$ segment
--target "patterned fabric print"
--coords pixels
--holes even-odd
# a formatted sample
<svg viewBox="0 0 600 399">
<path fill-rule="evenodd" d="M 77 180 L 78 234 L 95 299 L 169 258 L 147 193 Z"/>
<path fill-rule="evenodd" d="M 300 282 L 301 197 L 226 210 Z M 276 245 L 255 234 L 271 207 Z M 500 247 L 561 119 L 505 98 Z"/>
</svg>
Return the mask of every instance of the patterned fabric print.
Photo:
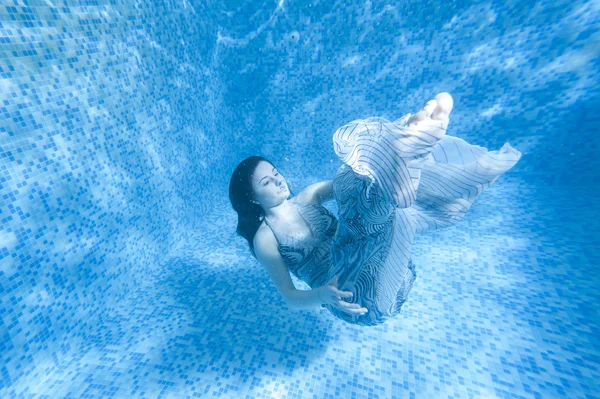
<svg viewBox="0 0 600 399">
<path fill-rule="evenodd" d="M 338 282 L 338 289 L 352 291 L 354 295 L 349 302 L 358 303 L 369 310 L 367 314 L 360 316 L 350 315 L 333 306 L 325 306 L 337 317 L 353 324 L 370 325 L 377 325 L 398 314 L 412 287 L 416 274 L 410 256 L 410 247 L 414 237 L 413 213 L 410 209 L 399 208 L 383 199 L 383 194 L 376 184 L 369 183 L 344 164 L 338 171 L 334 180 L 334 191 L 341 209 L 338 230 L 332 244 L 332 266 L 328 279 L 341 271 Z"/>
<path fill-rule="evenodd" d="M 506 142 L 498 151 L 489 151 L 485 148 L 470 144 L 459 138 L 451 136 L 444 136 L 435 147 L 431 154 L 431 158 L 423 165 L 417 199 L 414 205 L 417 227 L 417 233 L 448 226 L 461 219 L 477 197 L 496 180 L 498 176 L 513 167 L 519 161 L 521 154 Z"/>
<path fill-rule="evenodd" d="M 306 222 L 312 232 L 312 236 L 302 239 L 291 236 L 280 230 L 265 220 L 274 233 L 279 244 L 279 251 L 289 269 L 296 277 L 305 282 L 312 288 L 319 287 L 325 283 L 331 263 L 331 241 L 337 229 L 338 222 L 334 215 L 321 205 L 300 203 L 292 199 L 290 201 Z"/>
<path fill-rule="evenodd" d="M 420 177 L 421 164 L 427 160 L 433 148 L 444 135 L 446 130 L 441 127 L 441 122 L 434 123 L 425 130 L 418 130 L 406 127 L 411 114 L 407 114 L 393 123 L 383 118 L 374 117 L 363 120 L 356 120 L 337 130 L 334 134 L 334 149 L 339 158 L 347 165 L 353 169 L 356 174 L 368 177 L 379 186 L 383 197 L 389 202 L 393 202 L 399 207 L 406 208 L 413 204 L 415 200 Z"/>
<path fill-rule="evenodd" d="M 327 280 L 339 273 L 338 289 L 353 292 L 351 302 L 360 304 L 370 311 L 362 316 L 349 315 L 332 306 L 326 306 L 335 316 L 350 323 L 365 325 L 378 325 L 398 314 L 408 295 L 416 278 L 415 268 L 410 258 L 411 246 L 416 233 L 452 225 L 461 219 L 476 198 L 502 174 L 517 163 L 521 154 L 507 143 L 499 151 L 489 151 L 482 147 L 471 145 L 463 140 L 445 135 L 445 131 L 438 126 L 425 127 L 418 131 L 406 125 L 410 114 L 392 123 L 380 117 L 354 121 L 336 131 L 333 138 L 335 152 L 343 162 L 334 179 L 334 190 L 339 209 L 339 223 L 337 232 L 332 244 L 332 263 Z"/>
</svg>

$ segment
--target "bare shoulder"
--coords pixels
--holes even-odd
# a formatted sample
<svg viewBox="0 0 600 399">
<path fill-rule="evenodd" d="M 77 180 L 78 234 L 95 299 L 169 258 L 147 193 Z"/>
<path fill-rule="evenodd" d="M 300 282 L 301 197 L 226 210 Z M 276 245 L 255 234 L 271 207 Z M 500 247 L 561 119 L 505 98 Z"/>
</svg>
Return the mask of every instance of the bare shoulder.
<svg viewBox="0 0 600 399">
<path fill-rule="evenodd" d="M 290 293 L 296 290 L 286 264 L 280 253 L 276 238 L 268 226 L 264 224 L 259 227 L 254 238 L 254 248 L 257 259 L 268 273 L 271 279 L 284 299 L 284 300 L 289 301 Z"/>
<path fill-rule="evenodd" d="M 254 237 L 253 242 L 255 252 L 258 251 L 262 253 L 267 252 L 271 253 L 274 252 L 278 252 L 278 245 L 277 240 L 275 236 L 272 231 L 264 221 L 257 231 Z"/>
</svg>

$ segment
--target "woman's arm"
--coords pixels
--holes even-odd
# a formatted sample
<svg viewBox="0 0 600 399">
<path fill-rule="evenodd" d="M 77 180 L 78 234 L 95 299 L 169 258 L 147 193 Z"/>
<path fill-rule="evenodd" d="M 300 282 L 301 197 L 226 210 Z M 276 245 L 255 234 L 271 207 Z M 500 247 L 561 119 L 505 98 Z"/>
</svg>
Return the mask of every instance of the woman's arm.
<svg viewBox="0 0 600 399">
<path fill-rule="evenodd" d="M 287 302 L 289 306 L 295 309 L 306 309 L 315 308 L 321 305 L 324 302 L 320 299 L 320 295 L 323 288 L 319 286 L 318 288 L 307 290 L 296 290 L 288 292 Z"/>
<path fill-rule="evenodd" d="M 306 201 L 320 204 L 334 199 L 335 198 L 333 190 L 333 180 L 329 180 L 317 183 L 316 183 L 309 186 L 302 190 L 298 197 L 302 198 Z"/>
<path fill-rule="evenodd" d="M 297 290 L 292 281 L 287 267 L 279 252 L 276 239 L 270 230 L 262 228 L 257 231 L 254 240 L 254 247 L 257 258 L 268 273 L 274 284 L 289 307 L 295 309 L 305 309 L 317 307 L 322 303 L 319 297 L 319 288 L 312 290 Z"/>
<path fill-rule="evenodd" d="M 255 251 L 257 258 L 268 272 L 272 280 L 280 292 L 288 306 L 293 309 L 308 309 L 313 308 L 325 303 L 335 306 L 342 310 L 352 314 L 361 315 L 368 311 L 356 303 L 342 302 L 340 298 L 352 296 L 352 292 L 344 292 L 340 291 L 336 288 L 338 276 L 333 277 L 326 285 L 309 290 L 297 290 L 294 286 L 286 266 L 278 250 L 276 239 L 271 231 L 262 227 L 255 236 L 254 243 Z"/>
<path fill-rule="evenodd" d="M 318 183 L 317 194 L 320 203 L 326 202 L 334 199 L 333 182 L 333 180 L 330 180 Z"/>
</svg>

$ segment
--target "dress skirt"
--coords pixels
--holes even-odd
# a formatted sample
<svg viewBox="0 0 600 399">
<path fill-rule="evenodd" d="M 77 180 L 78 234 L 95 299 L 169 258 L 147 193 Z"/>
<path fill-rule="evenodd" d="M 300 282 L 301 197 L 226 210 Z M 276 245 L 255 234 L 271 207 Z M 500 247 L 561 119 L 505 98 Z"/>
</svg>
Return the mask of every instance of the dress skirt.
<svg viewBox="0 0 600 399">
<path fill-rule="evenodd" d="M 335 152 L 343 163 L 336 174 L 333 185 L 335 197 L 339 208 L 338 227 L 331 246 L 331 264 L 327 281 L 338 274 L 338 289 L 353 292 L 353 297 L 347 302 L 358 303 L 369 310 L 365 315 L 351 315 L 331 305 L 325 306 L 337 317 L 350 323 L 364 325 L 378 325 L 397 315 L 406 300 L 416 278 L 416 271 L 411 259 L 411 247 L 415 234 L 452 225 L 461 220 L 475 199 L 501 175 L 517 163 L 522 154 L 507 143 L 498 151 L 489 151 L 485 148 L 470 144 L 460 138 L 448 136 L 441 122 L 433 121 L 418 128 L 408 127 L 409 114 L 393 122 L 380 118 L 370 118 L 351 122 L 336 131 L 333 138 Z"/>
</svg>

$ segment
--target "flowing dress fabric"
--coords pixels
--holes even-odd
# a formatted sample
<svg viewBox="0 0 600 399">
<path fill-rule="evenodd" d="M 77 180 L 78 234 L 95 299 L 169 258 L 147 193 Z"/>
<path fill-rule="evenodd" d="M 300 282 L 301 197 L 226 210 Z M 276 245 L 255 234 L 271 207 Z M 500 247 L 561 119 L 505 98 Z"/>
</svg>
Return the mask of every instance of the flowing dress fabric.
<svg viewBox="0 0 600 399">
<path fill-rule="evenodd" d="M 305 221 L 311 231 L 310 236 L 299 238 L 288 234 L 266 218 L 264 220 L 271 229 L 277 240 L 279 251 L 289 271 L 299 279 L 305 282 L 312 288 L 316 288 L 325 284 L 331 265 L 331 246 L 338 224 L 336 217 L 326 208 L 317 204 L 300 203 L 293 197 L 290 202 Z"/>
<path fill-rule="evenodd" d="M 358 316 L 348 314 L 331 305 L 325 306 L 336 316 L 350 323 L 365 325 L 378 325 L 399 314 L 417 276 L 410 255 L 414 234 L 451 225 L 462 219 L 474 200 L 502 174 L 514 166 L 522 154 L 507 143 L 499 150 L 493 152 L 446 134 L 442 124 L 435 122 L 416 128 L 407 126 L 410 114 L 392 123 L 383 118 L 371 118 L 351 122 L 336 131 L 333 138 L 335 152 L 343 164 L 336 173 L 333 186 L 339 209 L 337 230 L 331 243 L 331 264 L 326 278 L 319 278 L 322 284 L 339 273 L 338 289 L 353 292 L 353 297 L 347 302 L 358 303 L 370 311 L 364 315 Z"/>
</svg>

